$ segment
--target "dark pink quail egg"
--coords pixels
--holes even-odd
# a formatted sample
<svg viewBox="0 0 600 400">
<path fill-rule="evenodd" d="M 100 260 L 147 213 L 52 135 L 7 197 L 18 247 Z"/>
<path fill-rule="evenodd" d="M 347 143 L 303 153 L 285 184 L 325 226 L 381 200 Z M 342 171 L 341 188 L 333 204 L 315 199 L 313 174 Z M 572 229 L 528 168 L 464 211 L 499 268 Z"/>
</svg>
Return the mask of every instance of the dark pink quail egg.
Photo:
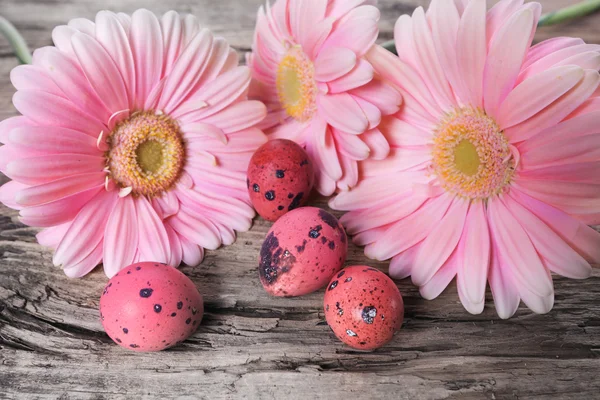
<svg viewBox="0 0 600 400">
<path fill-rule="evenodd" d="M 259 265 L 259 272 L 261 281 L 266 291 L 271 295 L 283 297 L 290 297 L 299 296 L 311 293 L 325 286 L 334 275 L 342 268 L 347 256 L 347 238 L 343 227 L 335 217 L 322 209 L 311 207 L 297 209 L 284 215 L 271 228 L 261 249 Z"/>
<path fill-rule="evenodd" d="M 302 206 L 307 202 L 314 183 L 314 173 L 312 164 L 303 148 L 291 140 L 277 139 L 264 144 L 256 151 L 249 164 L 247 176 L 249 194 L 253 205 L 257 212 L 266 220 L 275 221 L 286 213 Z"/>
<path fill-rule="evenodd" d="M 324 299 L 324 309 L 327 322 L 337 337 L 343 342 L 356 349 L 363 350 L 373 350 L 383 346 L 391 341 L 395 332 L 401 328 L 404 316 L 404 303 L 398 287 L 387 275 L 376 269 L 365 266 L 353 266 L 340 271 L 331 281 L 326 291 Z"/>
<path fill-rule="evenodd" d="M 119 345 L 130 350 L 142 352 L 159 351 L 177 345 L 192 335 L 200 323 L 203 315 L 203 299 L 193 282 L 179 270 L 164 264 L 148 262 L 134 264 L 122 270 L 109 281 L 101 297 L 100 304 L 100 313 L 103 326 L 107 334 Z"/>
</svg>

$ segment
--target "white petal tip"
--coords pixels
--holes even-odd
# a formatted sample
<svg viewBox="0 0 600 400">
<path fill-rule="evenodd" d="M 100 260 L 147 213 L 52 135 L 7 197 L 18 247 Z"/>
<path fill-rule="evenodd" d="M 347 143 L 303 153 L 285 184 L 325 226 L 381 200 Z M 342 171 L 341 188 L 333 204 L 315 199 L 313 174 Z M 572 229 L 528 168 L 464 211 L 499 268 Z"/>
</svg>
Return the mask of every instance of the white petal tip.
<svg viewBox="0 0 600 400">
<path fill-rule="evenodd" d="M 133 190 L 133 188 L 132 187 L 128 187 L 126 188 L 122 188 L 119 192 L 119 196 L 120 198 L 124 198 L 131 194 Z"/>
</svg>

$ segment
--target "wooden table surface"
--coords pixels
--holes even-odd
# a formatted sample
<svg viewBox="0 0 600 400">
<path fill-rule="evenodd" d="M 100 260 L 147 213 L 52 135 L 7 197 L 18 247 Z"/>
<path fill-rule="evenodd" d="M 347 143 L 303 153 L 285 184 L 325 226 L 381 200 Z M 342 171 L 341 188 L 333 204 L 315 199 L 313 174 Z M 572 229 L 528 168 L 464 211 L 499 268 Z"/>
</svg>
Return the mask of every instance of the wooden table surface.
<svg viewBox="0 0 600 400">
<path fill-rule="evenodd" d="M 34 242 L 36 230 L 19 224 L 16 213 L 0 205 L 0 398 L 160 398 L 337 399 L 391 398 L 396 399 L 600 399 L 600 269 L 587 282 L 555 278 L 556 304 L 551 314 L 539 316 L 522 307 L 510 321 L 498 320 L 489 294 L 483 315 L 470 316 L 459 303 L 454 285 L 435 301 L 424 301 L 408 281 L 398 282 L 406 303 L 406 321 L 392 344 L 372 353 L 356 352 L 338 342 L 325 323 L 322 308 L 323 291 L 297 299 L 271 299 L 260 286 L 257 270 L 258 250 L 270 224 L 257 218 L 252 231 L 240 235 L 235 245 L 209 253 L 201 267 L 183 269 L 205 294 L 206 312 L 201 328 L 187 342 L 171 350 L 154 354 L 136 354 L 116 346 L 104 333 L 99 320 L 98 303 L 106 278 L 100 268 L 82 280 L 70 280 L 51 263 L 51 253 Z M 51 45 L 51 29 L 75 17 L 93 18 L 100 9 L 131 12 L 142 6 L 160 14 L 170 9 L 194 14 L 217 34 L 226 37 L 240 52 L 249 49 L 257 8 L 263 0 L 0 0 L 0 12 L 20 29 L 32 48 Z M 14 90 L 9 81 L 9 71 L 17 65 L 5 40 L 0 37 L 0 120 L 16 114 L 10 100 Z M 588 42 L 600 43 L 600 15 L 557 27 L 542 29 L 535 40 L 561 35 L 581 36 Z M 389 39 L 397 16 L 427 4 L 427 0 L 380 0 L 382 40 Z M 368 263 L 386 271 L 387 264 L 368 262 L 360 248 L 351 247 L 347 265 Z M 574 0 L 542 0 L 546 12 L 571 4 Z M 325 205 L 322 200 L 312 204 Z"/>
</svg>

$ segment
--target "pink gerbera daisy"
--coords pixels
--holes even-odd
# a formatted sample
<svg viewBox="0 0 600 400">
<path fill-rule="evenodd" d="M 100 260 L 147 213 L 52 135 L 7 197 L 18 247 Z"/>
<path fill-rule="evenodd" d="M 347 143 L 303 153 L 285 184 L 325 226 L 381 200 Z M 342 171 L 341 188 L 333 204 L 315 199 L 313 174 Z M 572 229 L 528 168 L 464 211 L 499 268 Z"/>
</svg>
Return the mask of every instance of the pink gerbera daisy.
<svg viewBox="0 0 600 400">
<path fill-rule="evenodd" d="M 0 188 L 0 201 L 18 211 L 24 224 L 45 228 L 38 236 L 39 243 L 56 249 L 53 260 L 70 277 L 82 277 L 102 261 L 109 278 L 134 261 L 164 262 L 176 266 L 182 261 L 189 265 L 199 264 L 203 257 L 203 248 L 212 249 L 235 242 L 235 232 L 249 230 L 254 213 L 249 203 L 244 173 L 254 150 L 266 141 L 266 136 L 254 126 L 266 116 L 266 108 L 259 102 L 246 100 L 251 74 L 247 67 L 239 67 L 237 55 L 222 38 L 216 38 L 193 17 L 170 12 L 159 19 L 147 10 L 138 10 L 131 16 L 103 11 L 97 14 L 95 22 L 78 18 L 53 30 L 54 46 L 35 51 L 32 65 L 16 67 L 10 76 L 17 91 L 12 102 L 22 115 L 2 121 L 0 132 L 0 170 L 13 180 Z"/>
<path fill-rule="evenodd" d="M 403 111 L 383 123 L 381 128 L 393 147 L 389 158 L 381 162 L 365 161 L 361 170 L 364 180 L 351 192 L 343 193 L 331 201 L 332 208 L 351 211 L 342 220 L 359 245 L 366 245 L 365 255 L 380 260 L 392 259 L 389 272 L 396 278 L 411 277 L 426 299 L 436 298 L 456 276 L 459 298 L 468 311 L 475 314 L 483 311 L 487 281 L 491 288 L 499 316 L 506 319 L 514 314 L 521 300 L 536 313 L 546 313 L 553 307 L 554 293 L 551 272 L 579 280 L 590 276 L 592 263 L 600 263 L 600 234 L 586 225 L 600 222 L 600 99 L 592 96 L 599 84 L 600 46 L 584 44 L 581 39 L 561 38 L 549 40 L 530 48 L 542 7 L 538 3 L 504 0 L 487 12 L 485 1 L 458 1 L 434 0 L 427 13 L 421 8 L 397 21 L 395 35 L 399 57 L 375 47 L 367 58 L 382 75 L 400 87 L 404 98 Z"/>
<path fill-rule="evenodd" d="M 249 97 L 262 100 L 267 106 L 270 113 L 262 124 L 271 138 L 283 138 L 293 140 L 304 146 L 316 167 L 317 174 L 316 187 L 322 195 L 331 195 L 338 187 L 345 190 L 355 186 L 358 180 L 357 160 L 383 159 L 389 154 L 389 145 L 377 127 L 383 115 L 393 114 L 398 111 L 401 97 L 395 89 L 375 78 L 374 68 L 364 57 L 377 38 L 380 13 L 371 0 L 278 0 L 273 6 L 259 9 L 253 52 L 247 56 L 254 80 Z"/>
</svg>

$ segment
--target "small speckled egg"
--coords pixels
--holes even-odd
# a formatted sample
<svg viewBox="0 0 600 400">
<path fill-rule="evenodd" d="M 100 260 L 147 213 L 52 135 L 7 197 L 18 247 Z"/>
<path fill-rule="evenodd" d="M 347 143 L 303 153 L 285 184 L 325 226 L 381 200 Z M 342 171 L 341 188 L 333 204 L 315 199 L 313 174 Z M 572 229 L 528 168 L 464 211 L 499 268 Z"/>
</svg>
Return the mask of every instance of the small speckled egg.
<svg viewBox="0 0 600 400">
<path fill-rule="evenodd" d="M 179 270 L 161 263 L 144 262 L 134 264 L 124 269 L 110 279 L 100 299 L 100 309 L 101 321 L 106 332 L 116 343 L 127 349 L 142 352 L 159 351 L 177 345 L 191 336 L 200 323 L 203 315 L 203 299 L 193 282 Z"/>
<path fill-rule="evenodd" d="M 331 281 L 326 291 L 324 302 L 325 315 L 327 322 L 337 337 L 343 342 L 356 349 L 363 350 L 373 350 L 383 346 L 391 341 L 395 332 L 399 330 L 403 322 L 404 316 L 404 303 L 398 287 L 387 275 L 376 269 L 365 266 L 353 266 L 340 271 Z"/>
<path fill-rule="evenodd" d="M 259 267 L 259 273 L 262 284 L 269 294 L 281 297 L 290 297 L 299 296 L 311 293 L 325 286 L 329 281 L 342 267 L 346 259 L 347 251 L 347 236 L 342 226 L 334 216 L 322 209 L 311 207 L 303 207 L 295 210 L 283 216 L 272 226 L 261 248 Z"/>
<path fill-rule="evenodd" d="M 314 172 L 312 164 L 303 148 L 291 140 L 278 139 L 269 142 L 260 147 L 253 156 L 248 167 L 247 182 L 250 198 L 255 209 L 266 220 L 275 221 L 288 212 L 305 205 L 308 199 L 314 183 Z"/>
</svg>

